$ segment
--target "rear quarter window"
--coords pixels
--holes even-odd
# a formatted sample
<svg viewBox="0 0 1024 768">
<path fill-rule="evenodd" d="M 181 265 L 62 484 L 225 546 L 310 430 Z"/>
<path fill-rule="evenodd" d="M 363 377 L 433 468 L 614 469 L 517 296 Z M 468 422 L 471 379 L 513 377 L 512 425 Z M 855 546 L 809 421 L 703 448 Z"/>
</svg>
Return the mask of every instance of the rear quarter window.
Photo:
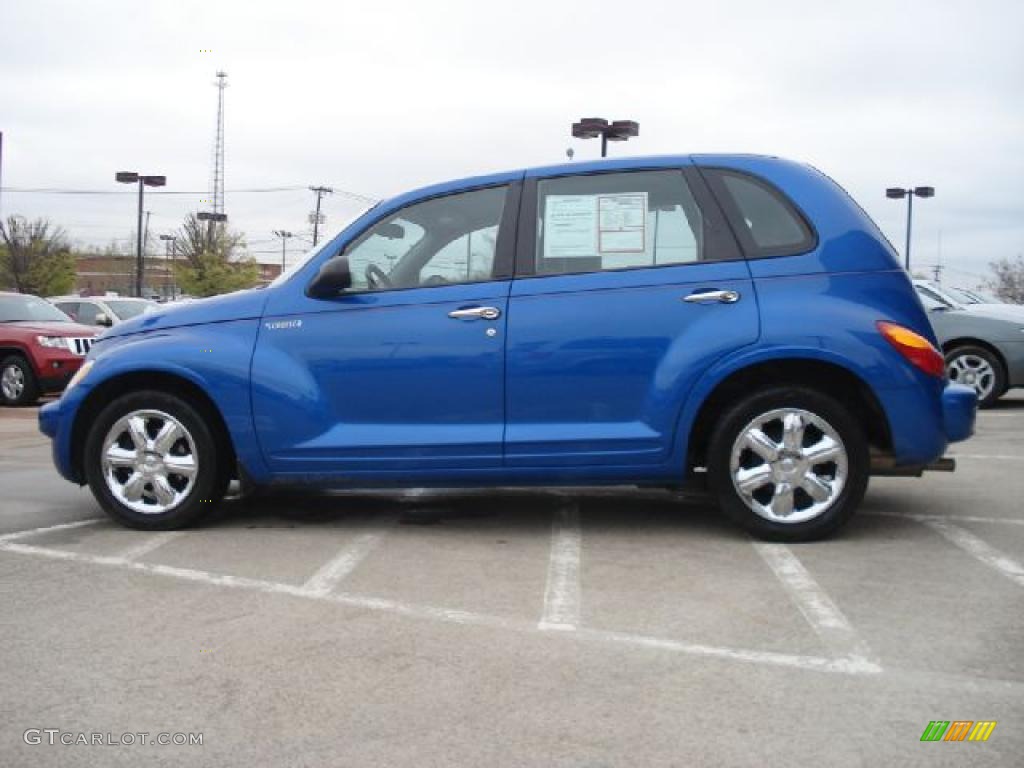
<svg viewBox="0 0 1024 768">
<path fill-rule="evenodd" d="M 745 173 L 720 169 L 711 169 L 705 173 L 748 257 L 760 257 L 792 255 L 812 250 L 816 244 L 816 236 L 806 219 L 781 191 L 762 179 Z"/>
</svg>

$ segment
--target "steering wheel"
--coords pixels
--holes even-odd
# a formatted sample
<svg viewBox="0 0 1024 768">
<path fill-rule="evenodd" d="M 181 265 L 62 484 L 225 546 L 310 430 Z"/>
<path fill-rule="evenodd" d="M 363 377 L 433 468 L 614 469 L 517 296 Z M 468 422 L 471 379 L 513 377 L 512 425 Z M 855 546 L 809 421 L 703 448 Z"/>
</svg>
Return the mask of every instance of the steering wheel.
<svg viewBox="0 0 1024 768">
<path fill-rule="evenodd" d="M 365 277 L 370 288 L 374 289 L 383 288 L 389 288 L 393 287 L 393 283 L 385 272 L 379 267 L 374 264 L 368 264 L 365 270 Z"/>
</svg>

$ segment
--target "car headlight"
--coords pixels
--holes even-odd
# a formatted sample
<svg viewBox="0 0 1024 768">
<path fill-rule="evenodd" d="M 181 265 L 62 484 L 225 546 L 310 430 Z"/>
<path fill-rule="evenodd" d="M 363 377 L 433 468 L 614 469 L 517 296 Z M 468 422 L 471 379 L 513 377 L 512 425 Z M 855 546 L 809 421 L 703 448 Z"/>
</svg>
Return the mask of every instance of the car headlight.
<svg viewBox="0 0 1024 768">
<path fill-rule="evenodd" d="M 65 337 L 55 336 L 43 336 L 41 335 L 36 337 L 37 343 L 41 346 L 49 348 L 58 348 L 67 349 L 67 342 Z"/>
<path fill-rule="evenodd" d="M 74 374 L 67 384 L 64 390 L 65 393 L 69 391 L 85 377 L 94 364 L 94 360 L 86 360 L 83 364 Z"/>
</svg>

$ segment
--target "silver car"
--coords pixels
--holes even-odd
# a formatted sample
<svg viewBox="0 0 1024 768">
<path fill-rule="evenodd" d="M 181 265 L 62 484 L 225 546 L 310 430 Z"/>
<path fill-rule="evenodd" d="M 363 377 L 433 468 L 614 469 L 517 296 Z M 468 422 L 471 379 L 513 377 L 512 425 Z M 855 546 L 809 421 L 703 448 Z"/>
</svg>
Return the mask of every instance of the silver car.
<svg viewBox="0 0 1024 768">
<path fill-rule="evenodd" d="M 1010 388 L 1024 386 L 1024 309 L 1005 305 L 998 307 L 976 305 L 969 310 L 938 287 L 925 281 L 915 281 L 915 287 L 926 309 L 946 358 L 947 372 L 950 380 L 973 387 L 977 393 L 980 407 L 990 407 Z"/>
<path fill-rule="evenodd" d="M 148 311 L 158 306 L 155 302 L 140 298 L 105 296 L 62 296 L 48 298 L 49 301 L 77 322 L 82 324 L 108 327 Z"/>
</svg>

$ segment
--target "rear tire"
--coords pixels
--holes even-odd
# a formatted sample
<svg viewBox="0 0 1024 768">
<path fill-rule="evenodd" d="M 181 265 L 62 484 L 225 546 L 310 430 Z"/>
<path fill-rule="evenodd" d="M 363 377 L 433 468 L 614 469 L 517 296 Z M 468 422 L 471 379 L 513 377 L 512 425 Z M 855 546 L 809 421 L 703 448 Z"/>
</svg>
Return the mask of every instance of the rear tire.
<svg viewBox="0 0 1024 768">
<path fill-rule="evenodd" d="M 869 473 L 869 447 L 862 426 L 848 410 L 832 398 L 811 389 L 796 386 L 775 388 L 744 398 L 725 413 L 711 437 L 708 458 L 709 484 L 724 512 L 758 538 L 782 541 L 805 541 L 827 537 L 841 527 L 857 509 L 866 491 Z"/>
<path fill-rule="evenodd" d="M 36 403 L 40 394 L 37 380 L 30 364 L 26 358 L 18 354 L 6 356 L 0 363 L 0 403 L 7 406 L 24 406 Z"/>
<path fill-rule="evenodd" d="M 194 523 L 220 503 L 230 479 L 228 456 L 200 413 L 186 400 L 162 391 L 140 391 L 119 397 L 102 411 L 91 426 L 85 443 L 83 461 L 87 481 L 93 494 L 106 513 L 123 525 L 143 530 L 166 530 L 182 528 Z"/>
<path fill-rule="evenodd" d="M 946 371 L 951 381 L 972 387 L 978 395 L 978 408 L 990 408 L 1007 391 L 1008 386 L 1002 362 L 994 353 L 983 347 L 966 345 L 953 348 L 946 355 Z"/>
</svg>

